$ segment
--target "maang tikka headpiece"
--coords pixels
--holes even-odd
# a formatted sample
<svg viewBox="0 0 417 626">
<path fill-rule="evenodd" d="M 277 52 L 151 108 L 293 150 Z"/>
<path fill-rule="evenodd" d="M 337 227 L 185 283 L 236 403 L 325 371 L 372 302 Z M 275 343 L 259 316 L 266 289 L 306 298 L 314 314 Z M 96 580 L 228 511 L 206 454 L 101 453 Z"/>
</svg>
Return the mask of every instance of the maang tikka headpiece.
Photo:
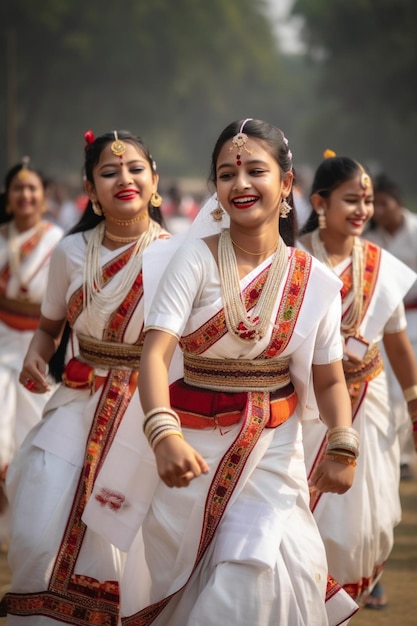
<svg viewBox="0 0 417 626">
<path fill-rule="evenodd" d="M 22 165 L 21 169 L 18 173 L 17 175 L 18 179 L 23 180 L 27 178 L 29 171 L 30 156 L 24 156 L 22 159 Z"/>
<path fill-rule="evenodd" d="M 359 168 L 361 171 L 361 178 L 360 183 L 361 187 L 365 190 L 371 185 L 371 181 L 370 177 L 366 172 L 362 165 L 358 163 Z"/>
<path fill-rule="evenodd" d="M 233 149 L 237 149 L 236 158 L 236 163 L 239 167 L 241 164 L 241 159 L 242 147 L 249 155 L 253 152 L 247 148 L 246 145 L 248 139 L 248 135 L 243 132 L 244 127 L 247 122 L 252 120 L 254 118 L 246 118 L 242 123 L 240 127 L 239 131 L 232 139 L 232 146 L 230 149 L 230 153 Z"/>
<path fill-rule="evenodd" d="M 115 139 L 111 145 L 111 149 L 112 153 L 116 156 L 119 156 L 121 160 L 122 159 L 122 155 L 125 153 L 126 149 L 126 145 L 123 141 L 119 140 L 117 130 L 113 131 Z"/>
</svg>

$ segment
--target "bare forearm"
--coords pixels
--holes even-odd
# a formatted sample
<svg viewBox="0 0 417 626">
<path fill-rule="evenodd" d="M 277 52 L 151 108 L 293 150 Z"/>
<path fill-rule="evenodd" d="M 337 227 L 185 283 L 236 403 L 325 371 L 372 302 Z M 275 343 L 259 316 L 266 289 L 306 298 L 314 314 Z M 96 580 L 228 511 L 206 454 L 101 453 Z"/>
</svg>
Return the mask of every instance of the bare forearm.
<svg viewBox="0 0 417 626">
<path fill-rule="evenodd" d="M 35 356 L 40 357 L 43 361 L 48 362 L 55 352 L 59 343 L 58 338 L 53 337 L 45 331 L 38 328 L 35 333 L 29 345 L 25 358 L 27 360 Z"/>
<path fill-rule="evenodd" d="M 313 375 L 314 387 L 318 406 L 321 418 L 329 429 L 339 426 L 351 426 L 352 420 L 351 403 L 344 376 L 343 368 L 340 362 L 327 365 L 313 366 Z"/>
<path fill-rule="evenodd" d="M 160 331 L 152 330 L 147 333 L 142 352 L 140 369 L 139 374 L 139 394 L 143 410 L 145 414 L 153 408 L 163 406 L 170 407 L 169 388 L 169 380 L 168 375 L 169 367 L 177 341 L 175 337 Z"/>
</svg>

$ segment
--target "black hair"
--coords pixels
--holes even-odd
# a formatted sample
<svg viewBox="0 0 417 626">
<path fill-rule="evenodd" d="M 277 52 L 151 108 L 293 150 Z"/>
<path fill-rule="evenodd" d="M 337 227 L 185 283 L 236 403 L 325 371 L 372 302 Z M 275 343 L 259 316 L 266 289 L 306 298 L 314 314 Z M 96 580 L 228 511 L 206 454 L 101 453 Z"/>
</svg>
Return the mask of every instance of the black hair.
<svg viewBox="0 0 417 626">
<path fill-rule="evenodd" d="M 313 181 L 310 195 L 317 194 L 327 199 L 335 189 L 345 182 L 354 178 L 359 173 L 363 173 L 363 168 L 354 160 L 349 157 L 337 156 L 324 159 L 318 167 L 315 173 Z M 318 228 L 318 216 L 315 210 L 313 209 L 301 231 L 300 235 L 310 232 Z"/>
<path fill-rule="evenodd" d="M 115 136 L 113 132 L 104 134 L 87 143 L 85 149 L 85 159 L 83 171 L 85 179 L 94 184 L 93 172 L 95 167 L 98 163 L 102 152 L 107 145 L 115 140 Z M 64 370 L 67 347 L 71 334 L 71 328 L 67 320 L 65 325 L 62 337 L 59 345 L 55 353 L 49 361 L 49 372 L 56 382 L 62 382 L 62 374 Z M 99 224 L 104 218 L 104 216 L 96 215 L 93 210 L 90 199 L 80 219 L 66 234 L 66 236 L 73 234 L 90 230 Z M 117 131 L 118 139 L 131 144 L 139 148 L 147 160 L 153 172 L 157 171 L 156 164 L 145 142 L 138 136 L 134 135 L 128 131 Z M 150 201 L 148 210 L 150 218 L 161 225 L 163 224 L 162 213 L 158 207 L 153 206 Z"/>
<path fill-rule="evenodd" d="M 6 173 L 4 181 L 4 190 L 0 196 L 0 224 L 10 222 L 13 218 L 12 213 L 7 213 L 8 197 L 11 184 L 15 177 L 24 169 L 35 174 L 39 179 L 45 192 L 48 185 L 48 181 L 42 172 L 36 168 L 30 165 L 30 163 L 24 161 L 12 166 Z"/>
<path fill-rule="evenodd" d="M 272 156 L 278 164 L 282 174 L 293 170 L 292 155 L 284 134 L 279 128 L 261 120 L 251 119 L 244 124 L 243 132 L 250 137 L 254 137 L 263 141 Z M 220 152 L 224 144 L 240 132 L 244 120 L 236 120 L 227 126 L 221 133 L 217 140 L 212 153 L 209 180 L 215 184 L 217 176 L 217 163 Z M 279 228 L 281 236 L 287 245 L 293 246 L 295 242 L 297 230 L 297 221 L 292 192 L 292 190 L 286 200 L 293 209 L 286 218 L 280 217 Z"/>
</svg>

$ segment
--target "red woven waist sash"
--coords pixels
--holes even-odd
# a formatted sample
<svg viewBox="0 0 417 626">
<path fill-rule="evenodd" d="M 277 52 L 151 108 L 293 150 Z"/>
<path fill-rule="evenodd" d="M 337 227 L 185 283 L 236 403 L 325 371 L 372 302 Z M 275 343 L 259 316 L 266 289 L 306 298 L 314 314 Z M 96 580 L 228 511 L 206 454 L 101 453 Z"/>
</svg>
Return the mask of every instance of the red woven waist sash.
<svg viewBox="0 0 417 626">
<path fill-rule="evenodd" d="M 38 326 L 41 310 L 41 305 L 27 301 L 10 299 L 0 296 L 0 320 L 8 326 L 16 330 L 23 331 L 36 330 Z"/>
<path fill-rule="evenodd" d="M 244 414 L 248 396 L 247 392 L 235 392 L 214 391 L 189 385 L 181 379 L 170 385 L 170 399 L 172 408 L 178 413 L 182 426 L 197 429 L 224 427 L 230 426 L 239 422 Z M 297 395 L 291 382 L 283 387 L 270 393 L 270 418 L 265 427 L 270 428 L 275 428 L 286 421 L 294 412 L 297 405 Z"/>
</svg>

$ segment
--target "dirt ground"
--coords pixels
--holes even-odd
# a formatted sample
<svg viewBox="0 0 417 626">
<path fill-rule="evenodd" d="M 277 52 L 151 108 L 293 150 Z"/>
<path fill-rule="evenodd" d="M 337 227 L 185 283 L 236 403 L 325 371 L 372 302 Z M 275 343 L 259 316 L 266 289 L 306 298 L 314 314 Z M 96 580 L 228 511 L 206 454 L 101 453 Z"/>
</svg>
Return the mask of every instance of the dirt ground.
<svg viewBox="0 0 417 626">
<path fill-rule="evenodd" d="M 400 491 L 403 510 L 403 518 L 401 524 L 396 528 L 394 548 L 386 567 L 382 578 L 388 597 L 388 607 L 382 611 L 362 609 L 351 619 L 349 626 L 417 626 L 417 467 L 415 467 L 415 479 L 401 482 Z M 7 558 L 4 553 L 0 553 L 0 598 L 8 588 L 10 576 L 7 564 Z M 6 625 L 6 618 L 0 618 L 0 626 Z"/>
</svg>

